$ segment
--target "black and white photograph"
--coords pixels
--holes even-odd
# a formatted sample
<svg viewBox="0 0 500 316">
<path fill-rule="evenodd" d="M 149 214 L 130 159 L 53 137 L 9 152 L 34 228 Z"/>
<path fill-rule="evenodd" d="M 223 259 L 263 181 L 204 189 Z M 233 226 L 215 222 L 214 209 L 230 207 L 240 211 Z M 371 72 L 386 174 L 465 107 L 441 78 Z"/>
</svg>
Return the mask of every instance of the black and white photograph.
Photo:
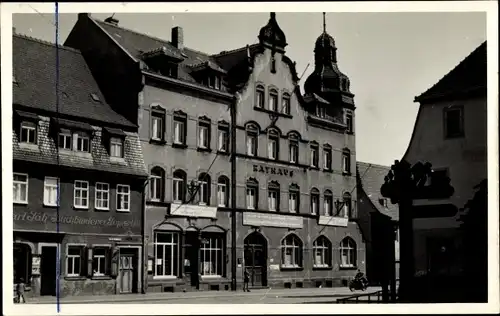
<svg viewBox="0 0 500 316">
<path fill-rule="evenodd" d="M 88 313 L 150 314 L 243 313 L 309 313 L 313 304 L 319 313 L 386 312 L 458 312 L 485 312 L 499 312 L 498 209 L 498 3 L 488 1 L 419 3 L 348 2 L 218 3 L 2 3 L 1 45 L 2 103 L 2 175 L 4 310 L 5 315 Z M 242 309 L 232 304 L 250 304 Z M 159 303 L 173 306 L 158 309 Z"/>
</svg>

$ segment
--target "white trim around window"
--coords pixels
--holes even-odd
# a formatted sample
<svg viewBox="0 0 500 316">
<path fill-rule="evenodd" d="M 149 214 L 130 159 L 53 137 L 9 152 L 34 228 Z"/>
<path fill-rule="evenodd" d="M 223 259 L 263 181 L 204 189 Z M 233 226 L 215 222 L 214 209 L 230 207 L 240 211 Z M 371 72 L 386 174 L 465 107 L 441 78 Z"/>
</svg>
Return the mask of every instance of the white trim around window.
<svg viewBox="0 0 500 316">
<path fill-rule="evenodd" d="M 84 259 L 87 245 L 85 244 L 66 244 L 66 258 L 65 262 L 66 264 L 65 271 L 67 277 L 76 277 L 83 276 L 84 269 L 84 265 L 87 264 Z M 73 250 L 77 250 L 70 253 L 70 249 Z"/>
<path fill-rule="evenodd" d="M 118 184 L 116 188 L 116 210 L 122 212 L 129 212 L 130 210 L 130 187 L 131 186 L 127 185 Z"/>
<path fill-rule="evenodd" d="M 59 179 L 56 177 L 45 177 L 44 183 L 43 204 L 46 206 L 58 206 L 59 204 Z"/>
<path fill-rule="evenodd" d="M 89 205 L 89 182 L 87 181 L 75 180 L 74 185 L 74 207 L 80 209 L 88 209 Z"/>
<path fill-rule="evenodd" d="M 109 185 L 108 183 L 96 182 L 95 187 L 95 208 L 98 210 L 109 210 Z"/>
<path fill-rule="evenodd" d="M 28 202 L 28 194 L 29 178 L 28 174 L 18 173 L 13 173 L 13 202 L 19 204 L 27 204 Z"/>
</svg>

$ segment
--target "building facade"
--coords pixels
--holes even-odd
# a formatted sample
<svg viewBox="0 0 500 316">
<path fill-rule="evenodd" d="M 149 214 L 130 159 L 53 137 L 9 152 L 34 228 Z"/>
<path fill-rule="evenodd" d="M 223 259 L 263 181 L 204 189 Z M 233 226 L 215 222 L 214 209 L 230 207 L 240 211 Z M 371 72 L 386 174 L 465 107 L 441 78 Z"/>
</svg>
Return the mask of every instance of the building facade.
<svg viewBox="0 0 500 316">
<path fill-rule="evenodd" d="M 413 164 L 419 161 L 432 163 L 434 178 L 439 181 L 440 176 L 448 176 L 455 191 L 449 200 L 426 200 L 416 201 L 415 205 L 421 205 L 429 207 L 437 206 L 436 211 L 444 204 L 452 204 L 456 210 L 464 208 L 465 204 L 475 193 L 474 187 L 487 177 L 487 136 L 486 61 L 486 42 L 484 42 L 437 83 L 414 100 L 420 104 L 413 133 L 404 159 Z M 451 275 L 461 274 L 463 258 L 459 250 L 461 246 L 459 212 L 451 214 L 438 214 L 428 217 L 414 219 L 414 233 L 415 269 L 418 275 L 429 273 Z"/>
<path fill-rule="evenodd" d="M 141 267 L 143 224 L 142 191 L 147 177 L 136 126 L 110 109 L 89 70 L 81 53 L 74 49 L 37 40 L 26 36 L 13 34 L 13 161 L 14 279 L 16 283 L 23 279 L 28 286 L 27 296 L 52 295 L 66 296 L 129 293 L 142 291 Z M 58 80 L 58 97 L 52 92 Z M 56 55 L 58 59 L 59 72 L 56 76 Z"/>
<path fill-rule="evenodd" d="M 364 244 L 356 221 L 354 106 L 348 78 L 338 70 L 334 40 L 325 31 L 318 39 L 316 46 L 317 68 L 306 83 L 306 95 L 301 95 L 294 63 L 285 55 L 286 40 L 273 12 L 268 24 L 260 30 L 258 44 L 210 55 L 184 47 L 182 27 L 173 28 L 170 42 L 122 28 L 115 19 L 95 20 L 87 14 L 82 14 L 65 44 L 81 49 L 114 108 L 140 126 L 139 131 L 147 168 L 150 174 L 146 212 L 148 243 L 148 291 L 207 290 L 228 289 L 233 276 L 242 285 L 244 268 L 250 272 L 252 287 L 283 287 L 336 286 L 353 276 L 358 268 L 364 269 Z M 116 93 L 116 85 L 131 87 L 129 96 Z M 231 241 L 232 217 L 236 216 L 236 239 Z M 231 156 L 234 152 L 236 177 L 231 177 Z M 232 260 L 232 244 L 236 244 L 236 260 Z M 230 200 L 233 187 L 235 192 L 235 204 Z M 323 81 L 322 70 L 330 75 Z M 236 267 L 236 276 L 232 275 L 232 267 Z M 237 117 L 231 117 L 232 106 Z M 114 86 L 107 84 L 116 78 Z"/>
</svg>

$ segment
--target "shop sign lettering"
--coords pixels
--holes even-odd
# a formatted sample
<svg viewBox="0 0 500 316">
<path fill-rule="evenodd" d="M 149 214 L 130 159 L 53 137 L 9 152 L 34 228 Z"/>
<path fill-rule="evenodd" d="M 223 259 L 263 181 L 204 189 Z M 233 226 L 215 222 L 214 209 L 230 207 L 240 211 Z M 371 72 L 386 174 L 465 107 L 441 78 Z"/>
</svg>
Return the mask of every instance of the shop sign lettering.
<svg viewBox="0 0 500 316">
<path fill-rule="evenodd" d="M 293 177 L 294 173 L 294 171 L 293 170 L 289 170 L 282 168 L 273 167 L 258 165 L 253 165 L 253 171 L 262 173 L 269 174 L 279 175 Z"/>
<path fill-rule="evenodd" d="M 81 217 L 77 215 L 63 215 L 59 217 L 59 223 L 62 224 L 83 225 L 96 226 L 103 226 L 120 228 L 129 227 L 139 227 L 140 225 L 139 221 L 134 219 L 130 220 L 121 221 L 112 216 L 108 218 L 104 219 L 100 219 L 92 217 L 86 218 Z M 55 224 L 57 221 L 57 216 L 54 214 L 49 214 L 41 212 L 33 212 L 14 213 L 13 216 L 14 221 L 38 222 L 43 223 L 51 223 Z"/>
</svg>

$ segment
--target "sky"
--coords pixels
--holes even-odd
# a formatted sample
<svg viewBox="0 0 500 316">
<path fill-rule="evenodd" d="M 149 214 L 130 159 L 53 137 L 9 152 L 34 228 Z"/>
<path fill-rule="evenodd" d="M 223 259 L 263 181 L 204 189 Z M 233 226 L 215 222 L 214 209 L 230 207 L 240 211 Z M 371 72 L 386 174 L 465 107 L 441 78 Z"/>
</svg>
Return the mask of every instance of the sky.
<svg viewBox="0 0 500 316">
<path fill-rule="evenodd" d="M 350 78 L 355 104 L 356 160 L 389 166 L 397 159 L 401 159 L 409 143 L 418 110 L 418 103 L 413 102 L 414 98 L 429 88 L 438 81 L 486 39 L 486 12 L 421 13 L 417 12 L 397 13 L 326 13 L 326 30 L 336 40 L 339 69 Z M 113 17 L 118 19 L 120 26 L 170 41 L 171 27 L 180 26 L 184 29 L 184 42 L 186 47 L 209 53 L 218 53 L 256 43 L 260 28 L 268 23 L 269 13 L 118 13 Z M 277 13 L 277 20 L 287 39 L 286 55 L 297 63 L 297 71 L 301 79 L 301 87 L 314 67 L 313 45 L 323 29 L 322 13 Z M 16 32 L 55 43 L 55 16 L 51 14 L 35 14 L 13 14 L 13 22 Z M 59 42 L 63 44 L 77 19 L 77 14 L 59 14 Z M 98 19 L 104 19 L 112 14 L 95 13 L 91 15 Z"/>
</svg>

